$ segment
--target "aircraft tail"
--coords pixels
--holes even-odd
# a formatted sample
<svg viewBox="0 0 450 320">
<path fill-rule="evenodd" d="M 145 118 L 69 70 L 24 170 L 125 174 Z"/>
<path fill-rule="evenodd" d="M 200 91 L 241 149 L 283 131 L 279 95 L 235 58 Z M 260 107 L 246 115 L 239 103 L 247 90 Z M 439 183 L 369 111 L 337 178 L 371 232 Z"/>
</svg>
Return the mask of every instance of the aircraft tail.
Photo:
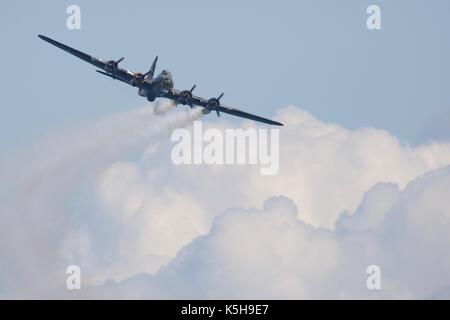
<svg viewBox="0 0 450 320">
<path fill-rule="evenodd" d="M 154 75 L 155 70 L 158 58 L 158 57 L 157 55 L 153 62 L 151 66 L 149 71 L 145 74 L 145 79 L 152 79 Z"/>
</svg>

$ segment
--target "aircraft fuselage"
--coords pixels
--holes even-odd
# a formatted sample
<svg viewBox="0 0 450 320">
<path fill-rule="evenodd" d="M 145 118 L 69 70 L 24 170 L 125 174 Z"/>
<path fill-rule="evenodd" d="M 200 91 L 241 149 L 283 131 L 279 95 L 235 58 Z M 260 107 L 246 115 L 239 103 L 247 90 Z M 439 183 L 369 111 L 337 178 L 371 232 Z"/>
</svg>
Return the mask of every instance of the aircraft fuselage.
<svg viewBox="0 0 450 320">
<path fill-rule="evenodd" d="M 174 82 L 171 74 L 168 70 L 163 70 L 159 75 L 152 79 L 145 79 L 140 83 L 135 84 L 139 87 L 138 94 L 141 96 L 146 97 L 150 101 L 154 101 L 158 97 L 163 96 L 172 90 L 174 86 Z"/>
</svg>

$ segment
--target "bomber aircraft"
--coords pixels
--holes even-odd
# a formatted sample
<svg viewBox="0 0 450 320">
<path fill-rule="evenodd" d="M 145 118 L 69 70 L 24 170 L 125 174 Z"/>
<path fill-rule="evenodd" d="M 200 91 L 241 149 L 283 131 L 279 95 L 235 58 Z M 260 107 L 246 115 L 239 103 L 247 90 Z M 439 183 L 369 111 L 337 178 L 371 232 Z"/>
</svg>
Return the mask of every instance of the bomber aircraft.
<svg viewBox="0 0 450 320">
<path fill-rule="evenodd" d="M 133 72 L 119 67 L 119 63 L 125 59 L 123 57 L 115 61 L 111 60 L 106 61 L 99 59 L 75 49 L 43 35 L 37 35 L 43 40 L 85 61 L 102 70 L 96 70 L 98 73 L 123 82 L 138 88 L 138 94 L 143 97 L 146 97 L 148 101 L 153 101 L 157 98 L 166 98 L 172 100 L 176 104 L 186 105 L 192 108 L 196 107 L 202 107 L 202 113 L 207 114 L 214 110 L 219 117 L 221 112 L 248 119 L 272 125 L 282 126 L 284 124 L 272 120 L 223 105 L 220 101 L 224 94 L 223 92 L 216 98 L 211 98 L 207 99 L 193 95 L 193 90 L 197 87 L 194 84 L 190 90 L 178 90 L 174 89 L 174 82 L 171 73 L 166 70 L 162 70 L 159 74 L 155 76 L 155 70 L 158 57 L 155 58 L 149 70 L 145 73 Z"/>
</svg>

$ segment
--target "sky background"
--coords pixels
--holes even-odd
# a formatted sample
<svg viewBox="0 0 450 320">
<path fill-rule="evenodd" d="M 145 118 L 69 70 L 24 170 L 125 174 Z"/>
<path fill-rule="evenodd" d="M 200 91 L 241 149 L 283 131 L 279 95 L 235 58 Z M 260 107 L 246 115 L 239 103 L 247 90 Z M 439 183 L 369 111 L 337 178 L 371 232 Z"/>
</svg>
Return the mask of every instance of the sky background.
<svg viewBox="0 0 450 320">
<path fill-rule="evenodd" d="M 104 1 L 73 1 L 10 2 L 2 6 L 0 22 L 2 57 L 0 137 L 0 298 L 77 298 L 322 298 L 450 298 L 450 122 L 449 1 L 326 1 L 140 1 L 115 3 Z M 188 89 L 197 84 L 196 95 L 214 97 L 224 90 L 223 103 L 285 123 L 279 130 L 279 171 L 273 176 L 261 176 L 259 165 L 176 165 L 169 159 L 174 145 L 168 137 L 174 128 L 187 127 L 201 116 L 201 109 L 155 114 L 154 105 L 137 95 L 136 89 L 97 74 L 94 67 L 38 39 L 40 33 L 102 59 L 126 58 L 120 66 L 135 71 L 147 71 L 155 56 L 159 55 L 158 73 L 163 68 L 172 71 L 177 89 Z M 213 113 L 203 118 L 203 129 L 264 128 L 268 126 L 224 115 L 219 122 Z M 83 290 L 75 292 L 66 289 L 66 267 L 73 264 L 82 267 Z M 368 31 L 366 8 L 373 3 L 381 7 L 382 30 Z M 382 289 L 371 292 L 366 285 L 367 267 L 376 264 L 382 271 Z M 81 30 L 66 29 L 67 8 L 71 3 L 81 6 Z"/>
<path fill-rule="evenodd" d="M 224 103 L 271 118 L 277 108 L 291 104 L 301 107 L 324 121 L 339 123 L 351 129 L 368 126 L 385 129 L 413 145 L 431 139 L 447 138 L 450 133 L 450 92 L 448 85 L 450 78 L 450 44 L 446 33 L 450 28 L 449 1 L 366 1 L 362 0 L 332 1 L 193 1 L 141 1 L 114 3 L 103 1 L 14 1 L 4 5 L 1 12 L 0 29 L 2 44 L 2 71 L 4 76 L 0 78 L 2 93 L 0 128 L 0 155 L 27 145 L 39 137 L 74 123 L 85 122 L 111 113 L 145 105 L 146 101 L 137 95 L 135 89 L 96 74 L 93 67 L 37 39 L 37 34 L 41 33 L 100 58 L 111 59 L 126 57 L 121 66 L 134 71 L 147 71 L 156 54 L 160 57 L 158 69 L 166 68 L 172 71 L 176 88 L 185 89 L 197 84 L 196 94 L 207 97 L 216 96 L 224 90 Z M 382 30 L 370 31 L 366 28 L 366 9 L 371 3 L 381 6 Z M 81 6 L 81 30 L 67 30 L 66 25 L 66 9 L 71 3 Z"/>
</svg>

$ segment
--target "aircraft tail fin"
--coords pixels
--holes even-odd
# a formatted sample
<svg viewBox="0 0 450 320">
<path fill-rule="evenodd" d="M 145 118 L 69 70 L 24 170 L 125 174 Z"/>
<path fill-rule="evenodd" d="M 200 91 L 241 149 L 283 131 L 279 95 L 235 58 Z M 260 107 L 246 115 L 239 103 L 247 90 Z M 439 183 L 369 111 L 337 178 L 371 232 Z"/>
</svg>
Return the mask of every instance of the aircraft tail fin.
<svg viewBox="0 0 450 320">
<path fill-rule="evenodd" d="M 145 79 L 152 79 L 154 75 L 155 70 L 158 58 L 158 57 L 157 55 L 153 62 L 151 66 L 149 71 L 145 74 Z"/>
</svg>

